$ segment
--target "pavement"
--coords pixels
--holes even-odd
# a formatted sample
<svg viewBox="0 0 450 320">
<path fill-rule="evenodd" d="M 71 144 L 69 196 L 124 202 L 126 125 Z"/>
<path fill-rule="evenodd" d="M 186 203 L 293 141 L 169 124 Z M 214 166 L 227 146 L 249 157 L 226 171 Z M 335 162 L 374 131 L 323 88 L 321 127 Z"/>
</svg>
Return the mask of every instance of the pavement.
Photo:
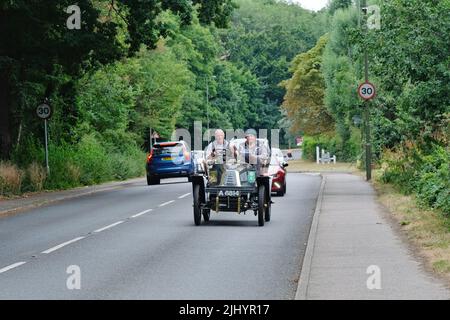
<svg viewBox="0 0 450 320">
<path fill-rule="evenodd" d="M 147 186 L 145 179 L 138 179 L 118 185 L 97 186 L 97 193 L 90 189 L 29 196 L 27 209 L 20 209 L 20 200 L 6 204 L 0 201 L 0 207 L 17 210 L 0 218 L 0 299 L 206 299 L 292 300 L 295 296 L 302 263 L 321 182 L 320 175 L 288 174 L 288 191 L 285 197 L 273 197 L 272 218 L 264 227 L 258 227 L 257 218 L 251 212 L 246 215 L 231 213 L 211 213 L 211 221 L 198 226 L 194 225 L 192 207 L 192 185 L 185 179 L 164 179 L 161 185 Z M 38 206 L 30 206 L 34 197 L 40 198 Z"/>
<path fill-rule="evenodd" d="M 426 271 L 405 242 L 400 238 L 387 218 L 386 211 L 376 202 L 376 194 L 371 185 L 356 175 L 336 173 L 324 175 L 313 221 L 296 296 L 297 300 L 374 300 L 381 299 L 385 300 L 450 299 L 450 292 L 439 280 Z"/>
</svg>

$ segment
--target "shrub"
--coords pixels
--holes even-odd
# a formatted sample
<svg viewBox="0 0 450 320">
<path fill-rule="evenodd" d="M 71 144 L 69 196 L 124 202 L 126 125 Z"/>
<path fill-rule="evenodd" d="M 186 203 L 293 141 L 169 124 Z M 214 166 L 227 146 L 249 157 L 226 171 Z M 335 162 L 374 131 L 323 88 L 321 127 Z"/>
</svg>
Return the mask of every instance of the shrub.
<svg viewBox="0 0 450 320">
<path fill-rule="evenodd" d="M 119 154 L 119 152 L 111 154 L 111 159 L 114 178 L 116 179 L 123 180 L 140 176 L 144 175 L 145 171 L 145 153 L 138 148 L 136 145 L 131 145 Z"/>
<path fill-rule="evenodd" d="M 314 137 L 305 137 L 302 145 L 303 159 L 314 161 L 316 160 L 316 146 L 320 146 L 321 149 L 324 149 L 332 155 L 336 154 L 336 139 L 325 136 L 316 136 Z"/>
<path fill-rule="evenodd" d="M 45 180 L 47 175 L 46 173 L 46 169 L 42 167 L 42 166 L 35 162 L 34 162 L 28 166 L 27 171 L 27 175 L 28 181 L 33 191 L 40 191 L 43 189 Z"/>
<path fill-rule="evenodd" d="M 386 183 L 391 183 L 399 187 L 402 192 L 415 194 L 421 203 L 429 207 L 440 209 L 446 214 L 450 216 L 450 151 L 441 146 L 435 144 L 428 148 L 405 144 L 407 145 L 395 150 L 384 150 L 382 158 L 382 181 Z"/>
<path fill-rule="evenodd" d="M 23 172 L 15 165 L 7 162 L 0 162 L 0 194 L 3 195 L 19 194 L 21 190 L 23 176 Z"/>
<path fill-rule="evenodd" d="M 80 181 L 83 185 L 90 185 L 107 181 L 113 180 L 113 171 L 111 157 L 112 152 L 103 147 L 97 138 L 93 134 L 85 135 L 77 146 L 75 156 L 75 163 L 81 170 Z"/>
<path fill-rule="evenodd" d="M 44 185 L 46 189 L 66 189 L 80 185 L 80 181 L 72 174 L 71 169 L 75 162 L 76 152 L 74 146 L 66 144 L 57 145 L 49 144 L 49 161 L 50 173 L 47 178 Z"/>
</svg>

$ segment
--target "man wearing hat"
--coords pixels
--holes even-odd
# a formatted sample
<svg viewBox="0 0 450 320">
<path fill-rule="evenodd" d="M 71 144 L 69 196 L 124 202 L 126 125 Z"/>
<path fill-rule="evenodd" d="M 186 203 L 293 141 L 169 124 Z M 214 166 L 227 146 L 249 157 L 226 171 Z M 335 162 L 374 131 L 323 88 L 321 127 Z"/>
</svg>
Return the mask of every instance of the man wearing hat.
<svg viewBox="0 0 450 320">
<path fill-rule="evenodd" d="M 245 133 L 245 142 L 241 144 L 238 148 L 238 154 L 241 159 L 247 163 L 256 165 L 259 167 L 267 165 L 269 158 L 269 151 L 266 145 L 257 139 L 257 134 L 256 130 L 252 129 L 248 129 Z"/>
</svg>

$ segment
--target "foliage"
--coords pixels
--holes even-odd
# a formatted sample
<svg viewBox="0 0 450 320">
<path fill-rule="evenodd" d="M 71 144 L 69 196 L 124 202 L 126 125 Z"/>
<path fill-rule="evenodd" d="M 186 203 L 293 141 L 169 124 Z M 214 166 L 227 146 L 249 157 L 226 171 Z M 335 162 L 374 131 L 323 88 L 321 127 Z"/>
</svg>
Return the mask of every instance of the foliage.
<svg viewBox="0 0 450 320">
<path fill-rule="evenodd" d="M 316 145 L 328 152 L 332 155 L 336 155 L 337 161 L 342 162 L 354 162 L 360 159 L 360 149 L 361 141 L 358 130 L 351 133 L 349 140 L 344 141 L 338 136 L 324 134 L 313 136 L 306 136 L 302 145 L 303 158 L 312 161 L 316 161 Z"/>
<path fill-rule="evenodd" d="M 420 146 L 412 143 L 408 143 L 394 150 L 386 150 L 383 154 L 382 163 L 383 173 L 382 178 L 384 182 L 393 183 L 401 187 L 404 192 L 409 193 L 416 193 L 423 204 L 434 208 L 442 209 L 445 214 L 450 215 L 450 151 L 438 145 L 429 146 L 430 150 L 425 154 Z"/>
<path fill-rule="evenodd" d="M 305 53 L 299 54 L 294 60 L 292 64 L 291 71 L 293 75 L 291 79 L 281 83 L 282 86 L 286 88 L 286 93 L 283 104 L 283 108 L 287 111 L 287 116 L 293 120 L 293 124 L 291 130 L 293 132 L 301 131 L 308 135 L 315 135 L 330 132 L 333 128 L 333 120 L 324 105 L 324 97 L 325 85 L 322 72 L 322 58 L 324 49 L 328 40 L 328 36 L 322 36 L 314 48 Z"/>
<path fill-rule="evenodd" d="M 21 191 L 23 178 L 24 174 L 22 170 L 21 170 L 14 164 L 7 162 L 0 162 L 0 195 L 4 195 L 19 194 Z"/>
<path fill-rule="evenodd" d="M 234 13 L 232 28 L 221 33 L 221 39 L 224 44 L 224 52 L 221 56 L 236 65 L 240 69 L 246 70 L 255 75 L 258 81 L 258 90 L 254 92 L 251 102 L 254 110 L 258 110 L 258 116 L 251 125 L 257 129 L 261 128 L 265 129 L 278 128 L 278 124 L 282 117 L 281 105 L 286 91 L 278 85 L 282 80 L 289 78 L 290 61 L 300 52 L 304 52 L 312 48 L 320 37 L 327 31 L 328 18 L 327 14 L 310 12 L 296 5 L 289 4 L 283 1 L 238 0 L 239 9 Z M 285 129 L 282 138 L 289 137 Z"/>
</svg>

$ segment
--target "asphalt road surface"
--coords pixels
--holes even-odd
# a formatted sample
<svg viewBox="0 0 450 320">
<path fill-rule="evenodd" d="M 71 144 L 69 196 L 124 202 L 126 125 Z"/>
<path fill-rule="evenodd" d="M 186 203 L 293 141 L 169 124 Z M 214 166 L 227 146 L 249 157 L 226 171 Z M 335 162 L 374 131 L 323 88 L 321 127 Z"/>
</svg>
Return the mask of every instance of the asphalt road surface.
<svg viewBox="0 0 450 320">
<path fill-rule="evenodd" d="M 111 191 L 106 191 L 45 206 L 9 217 L 0 218 L 0 299 L 285 299 L 294 299 L 295 292 L 320 184 L 320 176 L 296 174 L 290 173 L 286 197 L 273 197 L 272 220 L 263 227 L 257 227 L 257 218 L 250 212 L 243 216 L 232 213 L 211 213 L 211 221 L 198 227 L 193 223 L 191 185 L 184 179 L 163 180 L 162 185 L 149 187 L 143 181 Z"/>
</svg>

